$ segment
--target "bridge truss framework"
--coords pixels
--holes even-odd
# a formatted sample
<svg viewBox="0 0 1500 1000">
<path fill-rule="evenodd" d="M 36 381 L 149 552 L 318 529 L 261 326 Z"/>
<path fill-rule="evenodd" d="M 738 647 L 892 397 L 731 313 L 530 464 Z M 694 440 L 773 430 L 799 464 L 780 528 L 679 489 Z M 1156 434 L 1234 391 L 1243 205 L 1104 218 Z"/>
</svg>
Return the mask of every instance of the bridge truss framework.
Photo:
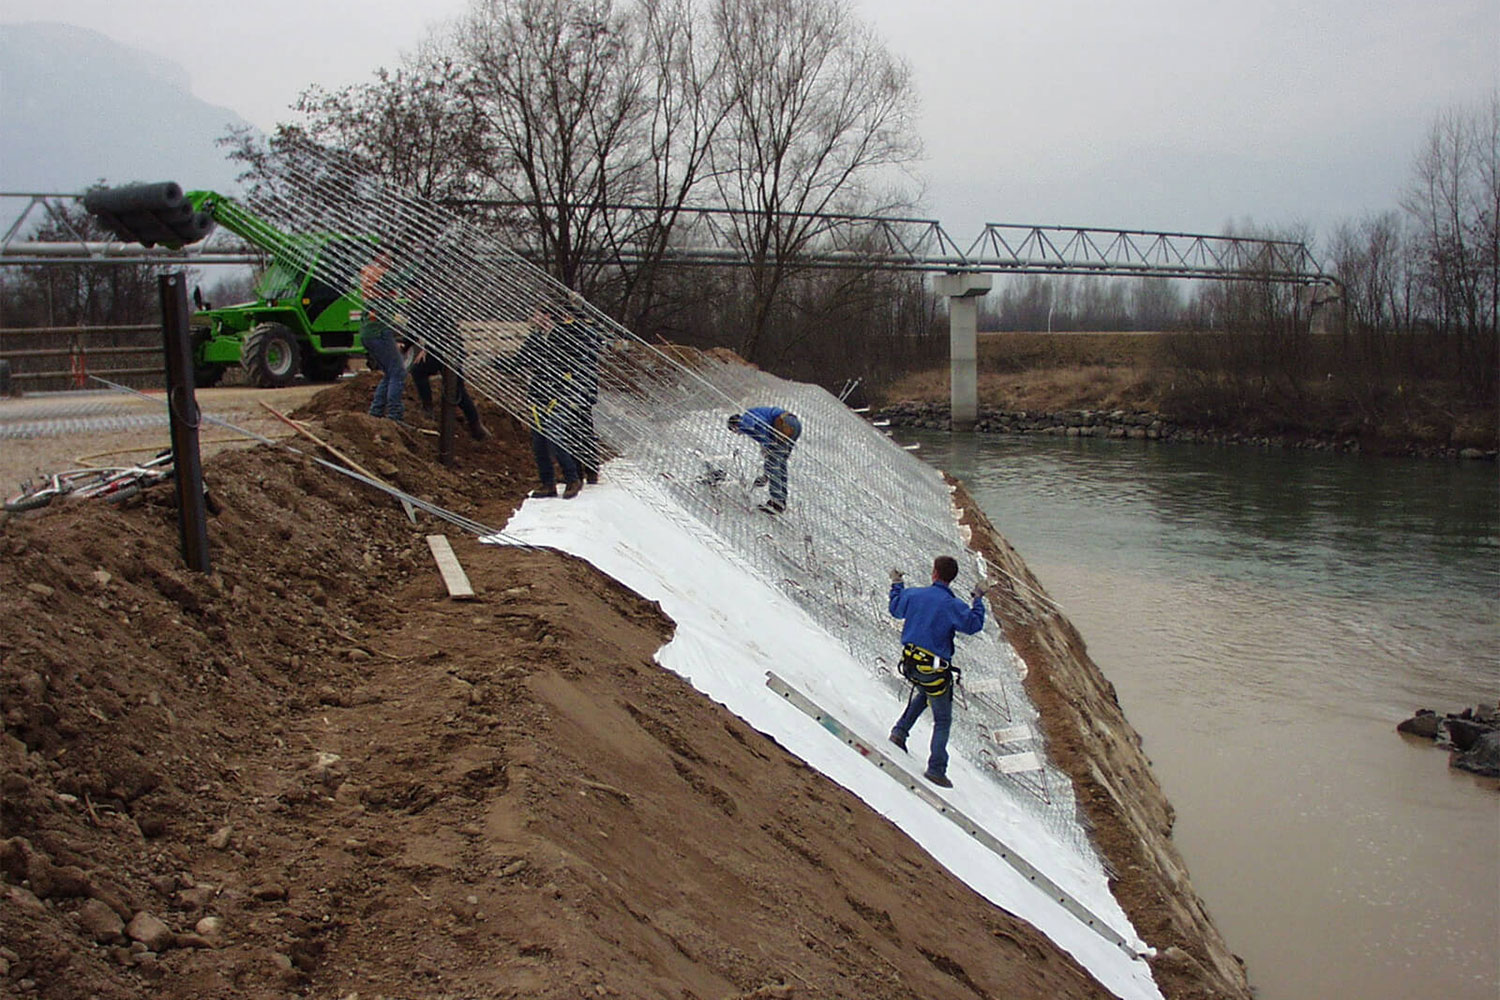
<svg viewBox="0 0 1500 1000">
<path fill-rule="evenodd" d="M 1075 275 L 1269 282 L 1337 290 L 1337 280 L 1323 272 L 1304 243 L 1256 237 L 992 222 L 964 249 L 937 220 L 882 216 L 780 213 L 776 221 L 792 233 L 795 250 L 776 261 L 800 269 L 892 270 L 933 274 L 933 292 L 948 298 L 950 331 L 951 423 L 954 429 L 971 429 L 977 421 L 977 302 L 989 291 L 995 274 Z M 768 263 L 746 239 L 754 213 L 729 208 L 682 208 L 621 204 L 589 207 L 595 222 L 614 239 L 585 262 L 603 266 L 752 267 Z M 64 207 L 83 195 L 0 192 L 0 219 L 20 205 L 17 216 L 0 240 L 0 265 L 88 263 L 180 265 L 261 264 L 267 255 L 220 228 L 200 243 L 178 250 L 88 240 L 71 225 Z M 525 202 L 462 199 L 444 204 L 451 211 L 483 217 L 527 258 L 538 262 L 535 228 L 529 224 Z M 18 238 L 27 220 L 36 213 L 56 223 L 74 238 L 43 243 Z M 659 241 L 664 216 L 671 217 L 671 241 L 663 247 Z"/>
<path fill-rule="evenodd" d="M 1332 283 L 1303 243 L 1254 237 L 1074 226 L 990 223 L 965 248 L 936 220 L 887 216 L 781 213 L 800 228 L 800 250 L 789 258 L 806 268 L 874 269 L 937 273 L 1041 274 L 1248 280 L 1311 285 Z M 203 265 L 261 263 L 265 254 L 221 229 L 199 244 L 177 250 L 88 240 L 69 224 L 63 207 L 83 195 L 0 191 L 0 218 L 17 213 L 0 242 L 0 264 L 95 263 Z M 672 244 L 657 252 L 644 237 L 663 212 L 655 206 L 610 205 L 596 211 L 608 216 L 606 231 L 623 234 L 610 250 L 589 258 L 591 263 L 639 264 L 651 259 L 672 266 L 752 266 L 755 258 L 738 237 L 750 212 L 723 208 L 684 208 L 675 214 Z M 492 214 L 522 248 L 534 241 L 519 213 L 522 203 L 487 200 L 449 202 L 448 207 Z M 50 218 L 73 238 L 40 243 L 20 236 L 27 222 Z"/>
</svg>

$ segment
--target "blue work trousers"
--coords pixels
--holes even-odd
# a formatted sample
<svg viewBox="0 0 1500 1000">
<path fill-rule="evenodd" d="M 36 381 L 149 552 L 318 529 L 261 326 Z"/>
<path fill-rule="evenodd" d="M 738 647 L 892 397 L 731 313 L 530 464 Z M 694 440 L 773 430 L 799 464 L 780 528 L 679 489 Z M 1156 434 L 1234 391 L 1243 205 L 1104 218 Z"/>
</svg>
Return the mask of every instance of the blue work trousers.
<svg viewBox="0 0 1500 1000">
<path fill-rule="evenodd" d="M 763 454 L 763 472 L 769 483 L 769 497 L 772 506 L 782 509 L 786 507 L 788 495 L 788 461 L 792 448 L 792 442 L 779 439 L 762 446 Z"/>
<path fill-rule="evenodd" d="M 397 421 L 404 419 L 404 401 L 403 396 L 407 373 L 404 361 L 391 328 L 383 323 L 371 322 L 363 325 L 361 329 L 361 340 L 367 354 L 382 371 L 382 378 L 377 386 L 368 411 L 371 416 L 389 418 Z"/>
<path fill-rule="evenodd" d="M 899 735 L 904 741 L 917 721 L 930 704 L 933 712 L 933 729 L 927 771 L 932 774 L 945 775 L 949 759 L 946 748 L 951 727 L 953 698 L 953 684 L 950 682 L 941 696 L 929 696 L 916 687 L 912 689 L 905 711 L 893 728 L 892 735 Z"/>
<path fill-rule="evenodd" d="M 579 482 L 582 477 L 580 464 L 572 449 L 581 443 L 577 414 L 566 406 L 555 404 L 548 407 L 533 406 L 534 423 L 531 433 L 531 442 L 541 484 L 545 487 L 555 486 L 554 461 L 561 470 L 566 483 Z"/>
</svg>

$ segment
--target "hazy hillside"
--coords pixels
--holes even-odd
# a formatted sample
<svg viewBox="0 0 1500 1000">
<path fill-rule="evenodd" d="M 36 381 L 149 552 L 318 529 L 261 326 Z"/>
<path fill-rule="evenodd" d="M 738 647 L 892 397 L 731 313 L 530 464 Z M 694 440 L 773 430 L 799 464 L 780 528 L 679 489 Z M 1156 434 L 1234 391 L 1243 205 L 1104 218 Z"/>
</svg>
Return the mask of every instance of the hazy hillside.
<svg viewBox="0 0 1500 1000">
<path fill-rule="evenodd" d="M 247 124 L 235 111 L 207 104 L 191 94 L 187 72 L 169 60 L 117 43 L 97 32 L 59 23 L 0 24 L 0 191 L 77 191 L 101 179 L 112 183 L 174 179 L 189 187 L 231 187 L 236 170 L 214 143 L 233 125 Z"/>
</svg>

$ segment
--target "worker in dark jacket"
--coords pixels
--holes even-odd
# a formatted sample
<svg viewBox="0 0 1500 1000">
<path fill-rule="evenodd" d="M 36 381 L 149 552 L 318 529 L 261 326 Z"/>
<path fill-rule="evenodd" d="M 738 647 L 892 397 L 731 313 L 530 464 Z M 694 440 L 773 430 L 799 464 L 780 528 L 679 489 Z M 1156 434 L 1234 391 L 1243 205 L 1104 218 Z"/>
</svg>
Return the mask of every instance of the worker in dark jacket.
<svg viewBox="0 0 1500 1000">
<path fill-rule="evenodd" d="M 901 571 L 892 569 L 889 608 L 891 616 L 904 620 L 902 635 L 902 674 L 913 683 L 905 711 L 890 732 L 889 740 L 903 750 L 912 727 L 930 704 L 933 712 L 933 727 L 928 764 L 923 777 L 942 787 L 953 787 L 946 775 L 948 756 L 946 748 L 951 726 L 953 695 L 953 642 L 955 633 L 976 634 L 984 627 L 983 583 L 976 584 L 971 593 L 972 604 L 966 604 L 952 593 L 950 585 L 959 573 L 955 558 L 941 555 L 934 561 L 931 586 L 906 590 Z"/>
<path fill-rule="evenodd" d="M 416 349 L 409 373 L 425 413 L 437 419 L 442 418 L 435 411 L 431 377 L 442 374 L 444 366 L 440 360 L 423 348 Z M 490 435 L 482 422 L 475 403 L 468 391 L 461 374 L 455 381 L 454 402 L 463 414 L 471 437 L 477 441 L 484 439 Z"/>
<path fill-rule="evenodd" d="M 456 375 L 453 401 L 463 414 L 471 437 L 477 441 L 489 436 L 463 378 L 467 362 L 467 354 L 456 316 L 448 297 L 442 294 L 420 295 L 429 287 L 439 288 L 428 273 L 423 273 L 414 293 L 422 296 L 422 309 L 414 311 L 410 329 L 399 341 L 409 353 L 409 373 L 424 411 L 430 417 L 442 418 L 435 412 L 431 376 L 442 374 L 446 366 L 437 356 L 417 342 L 415 332 L 420 332 L 423 340 L 439 347 L 453 364 Z"/>
<path fill-rule="evenodd" d="M 794 444 L 802 432 L 801 420 L 789 411 L 773 406 L 759 406 L 728 418 L 728 428 L 735 433 L 747 435 L 760 444 L 763 455 L 763 474 L 754 482 L 757 486 L 769 484 L 769 501 L 759 508 L 767 513 L 780 514 L 786 509 L 788 493 L 787 463 Z"/>
<path fill-rule="evenodd" d="M 586 483 L 597 483 L 602 459 L 592 411 L 598 400 L 600 356 L 608 336 L 588 315 L 584 308 L 586 301 L 574 291 L 569 298 L 569 308 L 557 322 L 554 334 L 571 377 L 568 387 L 570 409 L 575 421 L 578 439 L 572 448 Z"/>
<path fill-rule="evenodd" d="M 557 497 L 554 462 L 564 475 L 564 499 L 576 497 L 583 484 L 581 469 L 575 453 L 582 439 L 578 410 L 581 400 L 564 337 L 556 331 L 558 326 L 552 307 L 543 305 L 534 312 L 530 321 L 531 331 L 517 356 L 518 364 L 528 379 L 527 401 L 531 427 L 531 440 L 539 478 L 539 488 L 531 495 L 539 497 Z"/>
</svg>

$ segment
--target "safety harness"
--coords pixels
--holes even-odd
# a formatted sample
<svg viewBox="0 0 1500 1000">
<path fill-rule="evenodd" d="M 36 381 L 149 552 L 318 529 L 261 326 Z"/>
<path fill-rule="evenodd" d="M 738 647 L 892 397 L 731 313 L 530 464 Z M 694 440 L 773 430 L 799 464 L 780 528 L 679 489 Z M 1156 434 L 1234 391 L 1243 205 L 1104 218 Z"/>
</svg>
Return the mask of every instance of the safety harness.
<svg viewBox="0 0 1500 1000">
<path fill-rule="evenodd" d="M 956 685 L 961 679 L 961 670 L 952 666 L 951 661 L 937 658 L 932 652 L 907 642 L 903 647 L 900 671 L 902 676 L 931 699 L 947 695 L 950 682 Z"/>
</svg>

